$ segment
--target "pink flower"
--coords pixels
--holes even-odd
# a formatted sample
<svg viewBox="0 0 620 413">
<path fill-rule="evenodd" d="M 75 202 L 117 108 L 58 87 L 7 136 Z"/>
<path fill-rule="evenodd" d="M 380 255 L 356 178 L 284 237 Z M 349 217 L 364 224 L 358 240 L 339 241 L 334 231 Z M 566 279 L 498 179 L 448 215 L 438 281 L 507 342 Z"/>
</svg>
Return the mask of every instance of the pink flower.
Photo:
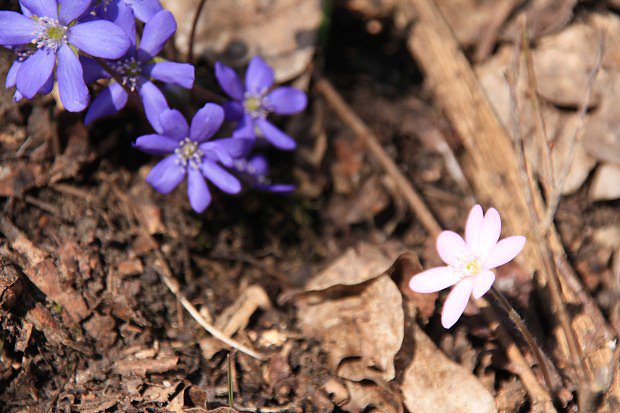
<svg viewBox="0 0 620 413">
<path fill-rule="evenodd" d="M 448 265 L 427 270 L 414 276 L 408 285 L 414 292 L 425 293 L 435 292 L 454 285 L 445 302 L 442 312 L 442 325 L 446 328 L 453 326 L 463 313 L 471 295 L 477 298 L 482 297 L 491 287 L 495 279 L 495 274 L 490 270 L 510 261 L 520 253 L 524 246 L 526 240 L 524 236 L 512 236 L 499 241 L 501 226 L 500 216 L 496 209 L 490 208 L 484 216 L 480 205 L 475 205 L 470 212 L 465 229 L 465 239 L 453 231 L 442 231 L 436 240 L 436 246 L 439 256 Z"/>
</svg>

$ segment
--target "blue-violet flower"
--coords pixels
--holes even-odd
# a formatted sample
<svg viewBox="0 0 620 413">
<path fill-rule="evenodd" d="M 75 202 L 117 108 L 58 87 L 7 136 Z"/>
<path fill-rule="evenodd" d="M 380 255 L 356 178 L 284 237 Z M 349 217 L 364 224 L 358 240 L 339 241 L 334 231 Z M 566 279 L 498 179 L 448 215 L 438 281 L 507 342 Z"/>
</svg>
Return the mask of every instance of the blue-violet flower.
<svg viewBox="0 0 620 413">
<path fill-rule="evenodd" d="M 141 136 L 135 141 L 134 146 L 144 152 L 155 155 L 168 155 L 153 167 L 145 180 L 163 195 L 169 193 L 188 175 L 188 194 L 191 207 L 199 213 L 205 210 L 211 202 L 211 195 L 205 180 L 207 179 L 224 192 L 232 194 L 240 192 L 241 184 L 238 179 L 221 166 L 233 167 L 234 159 L 245 155 L 252 148 L 253 140 L 244 138 L 226 138 L 208 141 L 220 128 L 224 120 L 224 111 L 219 105 L 208 103 L 196 113 L 189 126 L 181 113 L 176 110 L 166 110 L 161 114 L 160 124 L 163 130 L 163 134 L 154 134 Z"/>
<path fill-rule="evenodd" d="M 145 23 L 163 9 L 163 8 L 158 0 L 103 0 L 93 8 L 93 14 L 103 19 L 117 22 L 117 19 L 128 11 L 139 20 Z"/>
<path fill-rule="evenodd" d="M 57 67 L 56 74 L 61 102 L 67 110 L 76 112 L 85 109 L 89 101 L 89 92 L 83 78 L 83 70 L 77 55 L 78 50 L 99 58 L 116 59 L 123 55 L 130 46 L 130 40 L 123 30 L 109 21 L 95 20 L 82 23 L 76 22 L 79 17 L 90 11 L 92 2 L 83 0 L 19 0 L 24 14 L 11 11 L 0 11 L 0 45 L 10 47 L 29 46 L 34 52 L 22 60 L 15 74 L 15 85 L 20 94 L 29 99 L 40 91 L 46 91 L 46 86 L 53 75 L 54 67 Z"/>
<path fill-rule="evenodd" d="M 296 146 L 296 142 L 266 119 L 271 112 L 280 115 L 291 115 L 303 111 L 307 104 L 307 98 L 304 92 L 292 87 L 280 87 L 270 90 L 274 83 L 274 71 L 262 58 L 255 56 L 250 62 L 246 74 L 245 87 L 233 69 L 219 62 L 215 66 L 216 77 L 221 87 L 233 100 L 224 106 L 227 120 L 241 121 L 233 136 L 242 136 L 263 137 L 274 146 L 283 150 L 293 150 Z"/>
<path fill-rule="evenodd" d="M 269 165 L 267 159 L 262 155 L 254 155 L 247 158 L 242 158 L 234 160 L 234 169 L 238 174 L 242 180 L 255 189 L 277 193 L 286 193 L 291 192 L 295 189 L 295 185 L 287 184 L 278 184 L 272 183 L 269 177 Z"/>
</svg>

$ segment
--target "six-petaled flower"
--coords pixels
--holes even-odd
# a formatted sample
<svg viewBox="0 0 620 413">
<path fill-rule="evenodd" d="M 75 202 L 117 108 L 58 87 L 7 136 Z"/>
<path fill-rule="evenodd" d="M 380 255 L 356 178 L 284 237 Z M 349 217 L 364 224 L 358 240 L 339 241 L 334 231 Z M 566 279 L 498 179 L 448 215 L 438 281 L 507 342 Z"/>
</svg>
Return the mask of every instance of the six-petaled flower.
<svg viewBox="0 0 620 413">
<path fill-rule="evenodd" d="M 297 113 L 305 109 L 307 102 L 307 98 L 304 92 L 292 87 L 280 87 L 270 90 L 274 83 L 274 71 L 261 57 L 256 56 L 251 60 L 246 73 L 245 87 L 233 69 L 219 62 L 215 66 L 216 77 L 221 87 L 234 100 L 224 105 L 227 120 L 240 122 L 238 128 L 233 136 L 242 136 L 263 137 L 274 146 L 283 150 L 293 150 L 296 146 L 295 140 L 272 124 L 266 117 L 271 113 L 282 115 L 289 115 Z"/>
<path fill-rule="evenodd" d="M 130 45 L 130 40 L 121 28 L 109 21 L 97 20 L 78 22 L 79 18 L 90 11 L 92 2 L 81 0 L 19 0 L 25 14 L 9 11 L 0 11 L 0 45 L 19 48 L 24 57 L 15 70 L 15 85 L 20 94 L 29 99 L 39 92 L 47 92 L 55 67 L 60 99 L 66 109 L 70 111 L 80 111 L 85 109 L 89 101 L 89 92 L 83 78 L 83 70 L 75 50 L 100 58 L 115 59 L 125 54 Z M 29 47 L 32 53 L 26 51 Z"/>
<path fill-rule="evenodd" d="M 242 138 L 226 138 L 209 141 L 222 125 L 224 118 L 224 111 L 219 105 L 208 103 L 196 113 L 189 126 L 181 113 L 176 110 L 165 110 L 161 116 L 160 123 L 164 133 L 140 136 L 133 146 L 152 155 L 168 155 L 152 168 L 147 177 L 147 182 L 160 192 L 166 194 L 172 191 L 187 175 L 188 183 L 187 189 L 191 207 L 197 212 L 203 212 L 211 202 L 211 195 L 206 183 L 205 178 L 226 193 L 233 194 L 240 192 L 241 184 L 237 178 L 220 165 L 232 167 L 235 159 L 243 156 L 252 148 L 253 140 Z"/>
<path fill-rule="evenodd" d="M 502 265 L 514 259 L 524 247 L 526 239 L 522 236 L 513 236 L 500 240 L 501 222 L 499 214 L 494 208 L 490 208 L 484 216 L 480 205 L 475 205 L 472 209 L 467 220 L 464 239 L 456 233 L 451 231 L 442 231 L 436 240 L 436 246 L 439 256 L 448 265 L 430 269 L 416 275 L 411 279 L 409 286 L 413 291 L 421 293 L 429 293 L 438 291 L 454 285 L 444 304 L 441 317 L 442 325 L 446 328 L 453 326 L 463 313 L 470 297 L 480 298 L 490 289 L 495 280 L 495 275 L 491 269 Z"/>
</svg>

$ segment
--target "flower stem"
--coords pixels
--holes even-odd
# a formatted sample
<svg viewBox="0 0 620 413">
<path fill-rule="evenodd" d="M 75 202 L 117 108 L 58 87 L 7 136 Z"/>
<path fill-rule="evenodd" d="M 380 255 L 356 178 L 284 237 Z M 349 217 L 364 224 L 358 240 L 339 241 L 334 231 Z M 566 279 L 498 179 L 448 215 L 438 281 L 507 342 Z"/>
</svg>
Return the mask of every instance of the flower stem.
<svg viewBox="0 0 620 413">
<path fill-rule="evenodd" d="M 548 388 L 551 390 L 553 388 L 552 384 L 550 371 L 549 371 L 546 360 L 539 346 L 536 342 L 535 339 L 519 315 L 506 298 L 499 290 L 492 286 L 490 290 L 491 295 L 494 299 L 493 302 L 504 310 L 520 332 L 523 337 L 534 354 L 542 371 L 543 376 Z"/>
</svg>

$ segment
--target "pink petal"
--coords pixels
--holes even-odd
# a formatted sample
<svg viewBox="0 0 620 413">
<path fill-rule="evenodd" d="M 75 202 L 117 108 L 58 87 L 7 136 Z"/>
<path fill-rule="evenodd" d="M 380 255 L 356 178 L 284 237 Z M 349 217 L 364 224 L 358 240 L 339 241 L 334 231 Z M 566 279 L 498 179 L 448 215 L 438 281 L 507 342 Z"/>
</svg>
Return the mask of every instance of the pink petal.
<svg viewBox="0 0 620 413">
<path fill-rule="evenodd" d="M 420 293 L 429 293 L 439 291 L 455 284 L 462 278 L 452 268 L 445 266 L 443 267 L 437 267 L 422 272 L 414 276 L 409 283 L 409 287 L 414 291 Z"/>
<path fill-rule="evenodd" d="M 483 211 L 480 205 L 476 204 L 471 210 L 468 217 L 466 224 L 465 233 L 465 240 L 471 251 L 477 251 L 478 243 L 483 220 Z"/>
<path fill-rule="evenodd" d="M 450 265 L 457 266 L 459 263 L 459 258 L 468 253 L 468 248 L 461 236 L 452 231 L 442 231 L 437 238 L 436 247 L 439 255 L 444 262 Z"/>
<path fill-rule="evenodd" d="M 466 308 L 470 296 L 471 296 L 473 285 L 473 280 L 470 278 L 466 278 L 461 281 L 453 288 L 445 302 L 443 307 L 441 319 L 442 325 L 447 329 L 453 326 L 458 320 Z"/>
<path fill-rule="evenodd" d="M 491 207 L 486 213 L 483 220 L 477 248 L 475 251 L 480 258 L 482 262 L 486 262 L 486 258 L 497 243 L 499 239 L 501 230 L 501 220 L 498 211 Z"/>
<path fill-rule="evenodd" d="M 488 270 L 484 270 L 473 278 L 473 288 L 472 295 L 477 299 L 481 297 L 490 289 L 493 284 L 495 280 L 495 275 L 492 271 Z"/>
<path fill-rule="evenodd" d="M 512 260 L 521 252 L 524 247 L 526 240 L 525 236 L 513 236 L 500 240 L 492 249 L 489 253 L 483 265 L 485 269 L 491 269 L 502 265 Z"/>
</svg>

